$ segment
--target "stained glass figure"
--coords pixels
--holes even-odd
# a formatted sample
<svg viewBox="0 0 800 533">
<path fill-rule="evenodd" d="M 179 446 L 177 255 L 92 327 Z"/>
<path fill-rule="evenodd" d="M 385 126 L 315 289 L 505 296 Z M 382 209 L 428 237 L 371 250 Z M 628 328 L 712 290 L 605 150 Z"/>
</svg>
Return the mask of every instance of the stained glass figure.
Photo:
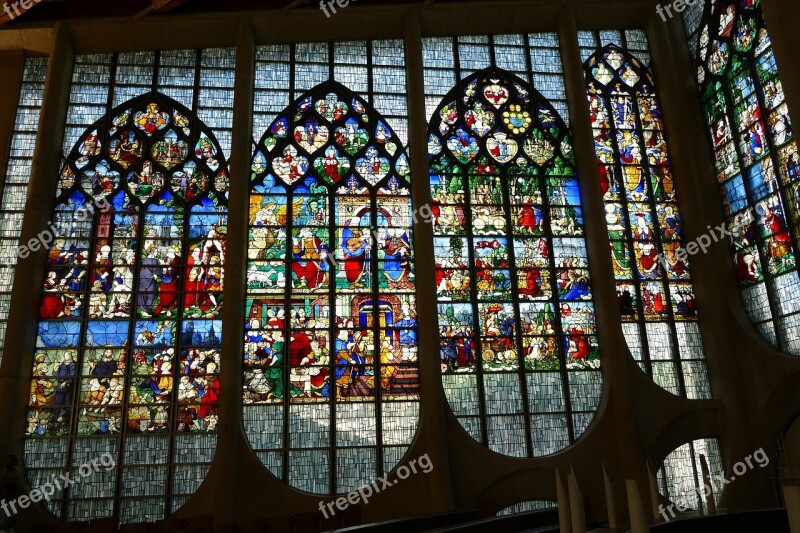
<svg viewBox="0 0 800 533">
<path fill-rule="evenodd" d="M 717 178 L 725 212 L 727 227 L 733 238 L 732 252 L 737 278 L 748 314 L 766 340 L 787 354 L 800 355 L 800 279 L 797 266 L 797 242 L 800 229 L 800 156 L 770 39 L 761 11 L 760 0 L 719 0 L 707 5 L 699 34 L 697 54 L 697 78 L 715 156 Z"/>
</svg>

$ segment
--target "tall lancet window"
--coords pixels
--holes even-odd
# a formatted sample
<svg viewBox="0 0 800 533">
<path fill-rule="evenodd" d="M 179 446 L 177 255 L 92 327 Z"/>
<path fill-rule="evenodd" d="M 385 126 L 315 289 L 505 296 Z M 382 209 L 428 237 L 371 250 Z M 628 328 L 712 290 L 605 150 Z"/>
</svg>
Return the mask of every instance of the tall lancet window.
<svg viewBox="0 0 800 533">
<path fill-rule="evenodd" d="M 215 454 L 217 417 L 227 223 L 227 160 L 214 132 L 198 118 L 208 95 L 198 88 L 198 75 L 212 65 L 226 69 L 232 54 L 228 51 L 183 51 L 78 57 L 74 80 L 93 79 L 98 86 L 75 83 L 67 131 L 71 148 L 61 169 L 47 252 L 28 408 L 25 462 L 31 486 L 42 486 L 65 472 L 81 480 L 67 488 L 62 483 L 47 505 L 51 512 L 67 521 L 113 517 L 124 523 L 157 520 L 176 510 L 198 489 Z M 161 88 L 190 103 L 187 107 L 159 91 L 137 86 L 152 71 L 150 88 Z M 224 116 L 226 100 L 217 98 L 212 118 Z M 106 113 L 88 126 L 77 127 L 100 109 Z M 94 471 L 92 461 L 117 466 Z M 119 96 L 137 91 L 141 95 L 126 101 Z"/>
<path fill-rule="evenodd" d="M 6 160 L 5 175 L 0 175 L 0 362 L 2 359 L 5 343 L 12 288 L 19 259 L 18 243 L 20 238 L 37 135 L 48 62 L 48 58 L 26 58 L 18 99 L 10 149 Z"/>
<path fill-rule="evenodd" d="M 703 104 L 715 154 L 716 175 L 723 201 L 727 226 L 733 238 L 733 259 L 740 288 L 748 314 L 765 339 L 782 351 L 794 355 L 800 355 L 800 279 L 797 268 L 797 243 L 800 236 L 800 157 L 771 42 L 764 23 L 759 0 L 718 0 L 707 5 L 699 36 L 697 74 Z"/>
<path fill-rule="evenodd" d="M 693 399 L 708 398 L 710 394 L 692 280 L 682 234 L 682 223 L 659 103 L 653 78 L 645 65 L 624 48 L 615 44 L 608 44 L 586 59 L 584 71 L 609 235 L 619 308 L 624 333 L 631 352 L 641 368 L 660 386 L 673 394 Z"/>
<path fill-rule="evenodd" d="M 349 492 L 391 471 L 403 457 L 416 430 L 419 404 L 415 280 L 409 162 L 403 142 L 387 118 L 371 107 L 377 92 L 397 91 L 389 79 L 373 78 L 373 62 L 397 62 L 381 54 L 390 50 L 379 43 L 343 43 L 292 47 L 297 58 L 319 58 L 315 67 L 293 62 L 288 70 L 298 74 L 304 70 L 328 69 L 328 52 L 334 52 L 330 74 L 335 74 L 337 59 L 355 63 L 344 76 L 369 88 L 365 99 L 336 81 L 329 80 L 300 95 L 270 123 L 255 150 L 252 161 L 247 278 L 247 325 L 244 344 L 244 418 L 251 445 L 270 472 L 293 487 L 313 493 Z M 384 101 L 394 102 L 393 112 L 403 113 L 404 94 Z"/>
<path fill-rule="evenodd" d="M 602 379 L 579 192 L 570 133 L 554 107 L 527 82 L 505 70 L 490 66 L 464 78 L 442 99 L 429 124 L 430 181 L 433 200 L 438 310 L 443 383 L 450 405 L 463 427 L 478 441 L 505 455 L 524 457 L 548 455 L 567 447 L 585 431 L 599 402 Z M 525 66 L 525 45 L 518 47 Z"/>
</svg>

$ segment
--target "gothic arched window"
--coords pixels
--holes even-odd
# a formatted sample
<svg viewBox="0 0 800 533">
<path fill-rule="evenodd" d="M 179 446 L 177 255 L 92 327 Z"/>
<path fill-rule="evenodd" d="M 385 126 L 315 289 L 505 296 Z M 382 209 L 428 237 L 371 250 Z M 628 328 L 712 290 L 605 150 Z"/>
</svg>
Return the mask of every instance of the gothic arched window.
<svg viewBox="0 0 800 533">
<path fill-rule="evenodd" d="M 775 59 L 758 0 L 718 0 L 707 5 L 703 25 L 699 35 L 697 74 L 702 100 L 715 154 L 716 171 L 728 227 L 733 239 L 733 259 L 746 310 L 764 338 L 784 352 L 800 356 L 800 279 L 797 268 L 797 244 L 800 228 L 800 157 Z"/>
<path fill-rule="evenodd" d="M 646 66 L 621 47 L 610 44 L 589 57 L 584 66 L 590 113 L 603 195 L 622 326 L 629 349 L 640 366 L 659 386 L 674 394 L 694 399 L 710 397 L 692 280 L 688 265 L 688 255 L 683 249 L 682 224 L 659 104 L 653 79 Z"/>
<path fill-rule="evenodd" d="M 59 473 L 72 472 L 109 453 L 117 467 L 58 491 L 49 509 L 71 520 L 116 516 L 124 522 L 158 519 L 175 510 L 194 491 L 207 470 L 216 446 L 219 352 L 222 331 L 223 273 L 227 227 L 227 162 L 213 133 L 182 105 L 158 92 L 150 92 L 118 106 L 79 136 L 61 171 L 48 253 L 29 402 L 26 437 L 26 459 L 32 486 L 40 486 Z"/>
<path fill-rule="evenodd" d="M 443 382 L 448 400 L 463 427 L 479 442 L 508 455 L 527 457 L 552 454 L 574 442 L 589 424 L 597 405 L 586 399 L 599 398 L 602 381 L 579 194 L 570 132 L 550 103 L 524 81 L 502 69 L 490 67 L 467 77 L 442 100 L 429 125 L 430 180 L 433 199 L 437 291 Z M 586 398 L 573 396 L 580 390 Z"/>
<path fill-rule="evenodd" d="M 244 417 L 249 441 L 269 470 L 293 487 L 317 494 L 350 491 L 392 470 L 402 458 L 416 431 L 418 414 L 417 334 L 409 163 L 403 144 L 383 117 L 345 86 L 330 80 L 304 94 L 274 120 L 258 144 L 252 160 L 247 278 L 247 326 L 244 351 Z"/>
</svg>

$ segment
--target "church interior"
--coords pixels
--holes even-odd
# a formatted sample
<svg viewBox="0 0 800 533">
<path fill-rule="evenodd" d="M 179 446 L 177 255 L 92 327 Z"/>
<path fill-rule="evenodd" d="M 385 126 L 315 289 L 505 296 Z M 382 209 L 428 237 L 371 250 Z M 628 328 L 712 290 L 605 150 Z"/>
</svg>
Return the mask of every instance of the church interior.
<svg viewBox="0 0 800 533">
<path fill-rule="evenodd" d="M 0 531 L 7 532 L 526 532 L 800 531 L 800 157 L 791 112 L 800 112 L 799 5 L 795 0 L 289 0 L 0 0 L 0 312 Z"/>
</svg>

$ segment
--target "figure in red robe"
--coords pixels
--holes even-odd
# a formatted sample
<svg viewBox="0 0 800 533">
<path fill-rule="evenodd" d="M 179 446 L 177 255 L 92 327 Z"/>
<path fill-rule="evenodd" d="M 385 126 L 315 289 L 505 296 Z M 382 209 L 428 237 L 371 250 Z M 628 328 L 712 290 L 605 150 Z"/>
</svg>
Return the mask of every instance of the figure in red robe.
<svg viewBox="0 0 800 533">
<path fill-rule="evenodd" d="M 362 238 L 361 231 L 359 228 L 353 229 L 347 227 L 342 230 L 342 238 L 341 247 L 344 257 L 346 280 L 352 285 L 361 284 L 367 271 L 368 265 L 369 247 L 366 239 Z"/>
<path fill-rule="evenodd" d="M 541 272 L 537 269 L 532 269 L 527 272 L 525 276 L 525 286 L 519 289 L 519 294 L 532 298 L 534 298 L 539 295 L 541 288 Z"/>
<path fill-rule="evenodd" d="M 206 383 L 204 388 L 205 392 L 201 399 L 201 404 L 199 413 L 199 417 L 205 420 L 209 415 L 216 414 L 218 398 L 219 398 L 219 382 L 216 376 L 212 375 L 206 377 Z"/>
<path fill-rule="evenodd" d="M 641 274 L 647 274 L 653 271 L 657 265 L 658 257 L 657 249 L 653 246 L 647 254 L 643 253 L 640 259 L 639 263 L 641 267 Z"/>
<path fill-rule="evenodd" d="M 575 345 L 575 350 L 570 354 L 574 360 L 579 360 L 588 359 L 590 352 L 590 344 L 581 330 L 577 328 L 573 327 L 571 333 L 571 340 Z"/>
<path fill-rule="evenodd" d="M 781 258 L 790 254 L 792 249 L 791 238 L 784 226 L 783 221 L 779 215 L 775 214 L 774 210 L 769 208 L 764 219 L 764 223 L 769 229 L 771 236 L 768 240 L 769 244 L 769 253 L 770 257 L 776 259 Z"/>
<path fill-rule="evenodd" d="M 522 205 L 518 221 L 518 225 L 527 229 L 530 233 L 534 232 L 537 225 L 536 215 L 531 202 L 523 202 Z"/>
<path fill-rule="evenodd" d="M 314 289 L 320 285 L 327 282 L 327 263 L 322 260 L 323 256 L 327 257 L 328 247 L 319 237 L 314 236 L 308 228 L 303 228 L 300 232 L 298 241 L 293 244 L 293 255 L 292 270 L 297 279 L 298 284 L 309 289 Z"/>
<path fill-rule="evenodd" d="M 299 366 L 304 359 L 312 353 L 311 342 L 306 333 L 302 332 L 297 332 L 291 334 L 290 349 L 290 365 L 293 367 Z"/>
<path fill-rule="evenodd" d="M 163 268 L 161 274 L 161 282 L 159 286 L 159 303 L 152 315 L 158 315 L 165 312 L 170 312 L 176 309 L 178 302 L 179 274 L 180 260 L 173 251 L 169 251 L 166 258 L 167 263 Z"/>
<path fill-rule="evenodd" d="M 470 361 L 468 359 L 467 350 L 464 339 L 463 337 L 458 339 L 457 350 L 457 364 L 460 369 L 468 365 Z"/>
<path fill-rule="evenodd" d="M 50 272 L 44 283 L 44 288 L 45 292 L 40 305 L 40 317 L 46 319 L 52 319 L 59 318 L 64 310 L 64 304 L 59 294 L 52 293 L 58 288 L 55 272 Z"/>
<path fill-rule="evenodd" d="M 466 112 L 465 117 L 465 122 L 467 126 L 471 128 L 475 125 L 476 121 L 474 114 L 474 112 L 470 110 Z"/>
<path fill-rule="evenodd" d="M 604 197 L 610 188 L 610 179 L 607 166 L 603 162 L 598 162 L 598 167 L 600 178 L 600 182 L 601 190 Z"/>
<path fill-rule="evenodd" d="M 339 174 L 339 160 L 336 158 L 334 153 L 330 152 L 327 156 L 324 162 L 325 170 L 327 175 L 329 179 L 335 183 L 339 181 L 341 178 Z"/>
</svg>

